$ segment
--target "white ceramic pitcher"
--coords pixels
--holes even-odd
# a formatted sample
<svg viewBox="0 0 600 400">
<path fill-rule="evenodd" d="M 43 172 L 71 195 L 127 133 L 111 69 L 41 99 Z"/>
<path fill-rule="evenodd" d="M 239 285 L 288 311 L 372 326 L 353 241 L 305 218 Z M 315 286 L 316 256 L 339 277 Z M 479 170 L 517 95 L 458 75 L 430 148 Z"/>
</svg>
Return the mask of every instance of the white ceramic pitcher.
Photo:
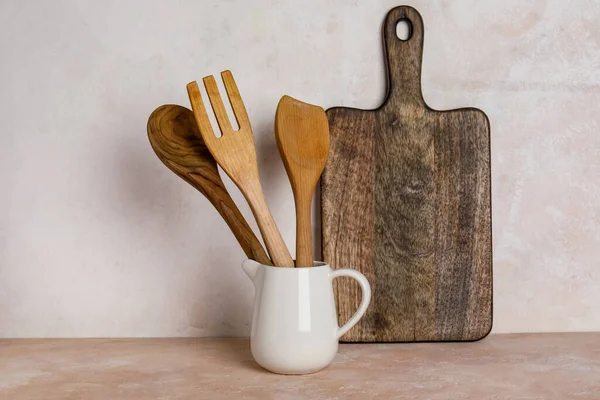
<svg viewBox="0 0 600 400">
<path fill-rule="evenodd" d="M 368 281 L 360 272 L 350 269 L 342 269 L 332 270 L 327 263 L 316 262 L 313 268 L 292 268 L 272 267 L 260 264 L 252 260 L 246 260 L 241 266 L 255 286 L 255 297 L 251 339 L 251 348 L 252 354 L 257 363 L 266 369 L 279 374 L 304 374 L 318 371 L 331 363 L 336 355 L 338 347 L 338 339 L 358 322 L 365 312 L 370 302 L 371 290 Z M 362 290 L 362 301 L 357 311 L 345 325 L 338 327 L 333 291 L 333 278 L 347 276 L 357 280 Z"/>
</svg>

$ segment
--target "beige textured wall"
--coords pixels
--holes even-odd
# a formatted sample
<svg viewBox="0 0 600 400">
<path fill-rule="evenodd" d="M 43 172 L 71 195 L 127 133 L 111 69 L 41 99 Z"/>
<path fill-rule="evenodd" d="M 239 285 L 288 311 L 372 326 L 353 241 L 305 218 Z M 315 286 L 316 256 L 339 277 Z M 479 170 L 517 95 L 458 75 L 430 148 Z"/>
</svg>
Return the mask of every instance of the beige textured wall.
<svg viewBox="0 0 600 400">
<path fill-rule="evenodd" d="M 71 336 L 184 336 L 245 335 L 249 333 L 252 287 L 238 266 L 244 257 L 218 215 L 202 197 L 159 163 L 146 140 L 146 116 L 163 102 L 187 105 L 185 83 L 228 68 L 234 72 L 254 126 L 265 192 L 288 245 L 294 247 L 293 201 L 272 135 L 272 121 L 278 98 L 285 93 L 326 107 L 340 105 L 372 108 L 380 104 L 384 91 L 380 25 L 387 10 L 401 3 L 393 1 L 141 1 L 0 1 L 0 233 L 0 337 Z M 588 0 L 506 0 L 412 1 L 422 14 L 426 25 L 422 90 L 432 108 L 479 107 L 486 111 L 492 123 L 495 332 L 600 330 L 600 274 L 597 261 L 600 255 L 600 137 L 598 126 L 600 91 L 600 2 Z"/>
</svg>

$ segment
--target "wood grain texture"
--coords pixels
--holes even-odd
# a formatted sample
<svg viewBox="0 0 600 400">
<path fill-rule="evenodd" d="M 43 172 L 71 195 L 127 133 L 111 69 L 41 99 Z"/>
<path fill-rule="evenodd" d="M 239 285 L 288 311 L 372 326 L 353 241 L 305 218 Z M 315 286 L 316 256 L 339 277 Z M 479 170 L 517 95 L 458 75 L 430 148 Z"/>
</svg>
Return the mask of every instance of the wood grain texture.
<svg viewBox="0 0 600 400">
<path fill-rule="evenodd" d="M 247 257 L 266 265 L 272 264 L 264 249 L 231 197 L 220 177 L 216 162 L 206 147 L 198 131 L 192 110 L 176 105 L 164 105 L 157 108 L 149 117 L 147 128 L 149 140 L 153 149 L 158 157 L 168 168 L 203 194 L 217 210 L 226 222 L 242 248 Z"/>
<path fill-rule="evenodd" d="M 366 110 L 338 107 L 327 110 L 330 125 L 331 145 L 329 160 L 322 179 L 322 238 L 324 259 L 335 268 L 356 268 L 369 279 L 373 289 L 371 306 L 361 321 L 343 337 L 343 341 L 358 342 L 464 341 L 480 339 L 488 334 L 492 325 L 492 291 L 490 141 L 489 121 L 482 111 L 472 108 L 444 111 L 432 110 L 424 101 L 421 91 L 421 69 L 423 38 L 423 22 L 418 12 L 411 7 L 401 6 L 391 10 L 386 17 L 383 28 L 384 46 L 387 63 L 388 90 L 385 101 L 377 110 Z M 340 324 L 350 318 L 360 301 L 360 290 L 354 282 L 337 280 L 335 289 Z M 396 24 L 405 18 L 411 24 L 411 36 L 405 42 L 396 37 Z"/>
<path fill-rule="evenodd" d="M 221 73 L 227 94 L 239 127 L 238 131 L 233 131 L 215 80 L 213 76 L 208 76 L 203 79 L 204 84 L 221 132 L 221 137 L 216 137 L 213 130 L 200 94 L 199 87 L 195 81 L 188 84 L 187 89 L 197 125 L 205 144 L 216 161 L 238 187 L 246 199 L 257 222 L 269 254 L 275 266 L 294 267 L 294 262 L 277 227 L 264 197 L 260 181 L 255 146 L 250 122 L 238 88 L 230 71 L 225 71 Z"/>
<path fill-rule="evenodd" d="M 284 95 L 277 106 L 274 131 L 279 151 L 291 184 L 294 197 L 296 213 L 296 267 L 314 267 L 313 247 L 311 221 L 311 212 L 312 200 L 316 186 L 324 169 L 328 156 L 330 142 L 328 120 L 323 108 L 302 102 Z"/>
</svg>

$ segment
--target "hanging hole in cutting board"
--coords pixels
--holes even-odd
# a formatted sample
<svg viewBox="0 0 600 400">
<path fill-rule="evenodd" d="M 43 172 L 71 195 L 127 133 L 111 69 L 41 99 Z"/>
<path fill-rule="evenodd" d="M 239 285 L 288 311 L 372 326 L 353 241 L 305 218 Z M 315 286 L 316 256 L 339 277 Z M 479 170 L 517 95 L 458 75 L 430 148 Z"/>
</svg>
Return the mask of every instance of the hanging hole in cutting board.
<svg viewBox="0 0 600 400">
<path fill-rule="evenodd" d="M 396 27 L 396 36 L 402 41 L 406 41 L 410 39 L 412 35 L 412 25 L 409 19 L 405 18 L 402 18 L 397 22 Z"/>
</svg>

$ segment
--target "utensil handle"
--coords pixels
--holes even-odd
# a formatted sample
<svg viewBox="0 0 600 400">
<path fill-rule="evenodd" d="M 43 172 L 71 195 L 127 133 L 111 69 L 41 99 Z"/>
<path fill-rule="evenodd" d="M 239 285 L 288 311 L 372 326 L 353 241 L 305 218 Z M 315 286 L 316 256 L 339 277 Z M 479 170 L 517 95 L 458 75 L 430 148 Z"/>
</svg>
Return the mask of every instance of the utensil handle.
<svg viewBox="0 0 600 400">
<path fill-rule="evenodd" d="M 295 195 L 296 204 L 296 267 L 310 267 L 314 266 L 311 219 L 311 213 L 312 199 L 307 196 L 301 196 Z"/>
<path fill-rule="evenodd" d="M 253 185 L 249 185 L 242 191 L 253 213 L 274 266 L 294 268 L 294 262 L 290 254 L 272 215 L 264 197 L 260 183 L 257 183 Z"/>
<path fill-rule="evenodd" d="M 353 316 L 341 327 L 337 328 L 337 336 L 338 340 L 342 336 L 356 324 L 365 313 L 370 303 L 371 297 L 371 290 L 369 282 L 363 274 L 353 269 L 338 269 L 332 271 L 331 276 L 332 282 L 335 278 L 344 276 L 355 279 L 360 285 L 362 293 L 362 298 L 361 303 Z"/>
<path fill-rule="evenodd" d="M 224 185 L 219 176 L 212 178 L 219 181 L 215 183 L 207 177 L 197 174 L 195 174 L 190 178 L 202 184 L 193 185 L 206 196 L 223 218 L 227 224 L 237 240 L 247 257 L 264 265 L 273 265 L 263 247 L 244 217 L 226 190 Z M 209 194 L 208 188 L 213 188 Z"/>
<path fill-rule="evenodd" d="M 421 71 L 424 28 L 421 15 L 414 8 L 407 6 L 398 6 L 388 12 L 383 27 L 384 51 L 387 62 L 387 75 L 388 95 L 385 103 L 415 103 L 420 105 L 424 104 L 421 89 Z M 396 32 L 397 23 L 403 20 L 407 21 L 409 25 L 409 35 L 407 40 L 399 39 Z"/>
</svg>

